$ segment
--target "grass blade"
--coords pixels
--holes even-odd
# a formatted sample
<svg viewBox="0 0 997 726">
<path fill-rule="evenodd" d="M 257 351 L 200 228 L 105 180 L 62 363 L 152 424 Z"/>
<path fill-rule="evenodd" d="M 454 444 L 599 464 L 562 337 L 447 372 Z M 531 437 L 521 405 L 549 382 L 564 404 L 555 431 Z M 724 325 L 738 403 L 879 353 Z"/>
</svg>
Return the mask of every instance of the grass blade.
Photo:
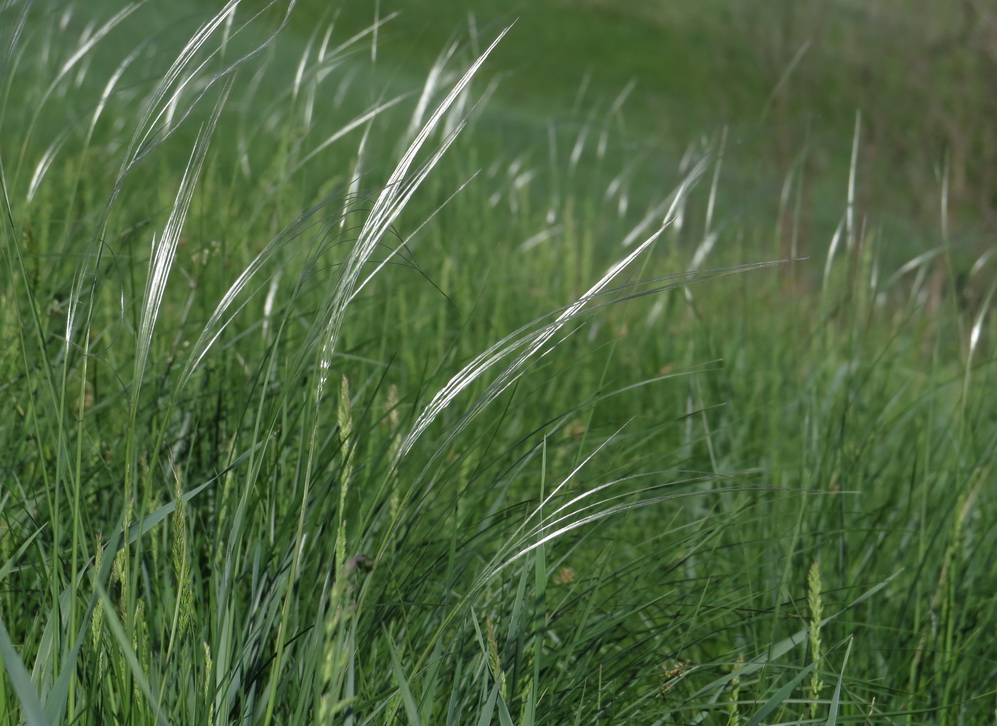
<svg viewBox="0 0 997 726">
<path fill-rule="evenodd" d="M 0 617 L 0 656 L 22 708 L 22 715 L 27 726 L 47 726 L 49 722 L 27 670 L 12 643 L 2 617 Z"/>
<path fill-rule="evenodd" d="M 421 723 L 418 706 L 414 698 L 411 687 L 401 665 L 398 649 L 390 635 L 386 633 L 385 635 L 390 654 L 392 673 L 397 684 L 408 722 L 412 726 L 417 726 Z"/>
<path fill-rule="evenodd" d="M 841 700 L 841 694 L 845 673 L 854 642 L 854 638 L 849 638 L 847 648 L 843 660 L 838 680 L 833 694 L 830 703 L 828 718 L 826 722 L 827 726 L 837 726 Z"/>
</svg>

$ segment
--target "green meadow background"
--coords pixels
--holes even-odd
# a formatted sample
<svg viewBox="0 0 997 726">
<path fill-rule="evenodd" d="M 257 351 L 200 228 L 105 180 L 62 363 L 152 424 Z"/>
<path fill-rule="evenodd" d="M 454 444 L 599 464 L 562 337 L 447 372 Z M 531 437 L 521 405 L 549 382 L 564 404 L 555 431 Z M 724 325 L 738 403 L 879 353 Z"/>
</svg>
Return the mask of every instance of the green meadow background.
<svg viewBox="0 0 997 726">
<path fill-rule="evenodd" d="M 989 724 L 997 717 L 994 473 L 993 241 L 997 203 L 997 12 L 979 0 L 699 0 L 212 2 L 9 0 L 0 6 L 0 598 L 0 724 L 722 724 Z"/>
</svg>

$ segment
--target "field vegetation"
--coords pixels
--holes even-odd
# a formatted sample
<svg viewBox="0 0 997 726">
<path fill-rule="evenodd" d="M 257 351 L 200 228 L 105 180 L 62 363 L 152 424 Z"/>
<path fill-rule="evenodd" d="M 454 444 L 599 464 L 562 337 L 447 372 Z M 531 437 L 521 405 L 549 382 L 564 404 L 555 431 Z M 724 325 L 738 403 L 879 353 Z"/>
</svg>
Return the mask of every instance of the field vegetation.
<svg viewBox="0 0 997 726">
<path fill-rule="evenodd" d="M 996 504 L 988 496 L 997 448 L 992 269 L 994 131 L 990 127 L 993 14 L 983 3 L 926 3 L 915 18 L 898 2 L 721 3 L 557 2 L 393 3 L 142 3 L 8 0 L 0 10 L 0 656 L 0 724 L 721 724 L 988 724 L 997 717 Z M 926 47 L 941 60 L 915 65 Z"/>
</svg>

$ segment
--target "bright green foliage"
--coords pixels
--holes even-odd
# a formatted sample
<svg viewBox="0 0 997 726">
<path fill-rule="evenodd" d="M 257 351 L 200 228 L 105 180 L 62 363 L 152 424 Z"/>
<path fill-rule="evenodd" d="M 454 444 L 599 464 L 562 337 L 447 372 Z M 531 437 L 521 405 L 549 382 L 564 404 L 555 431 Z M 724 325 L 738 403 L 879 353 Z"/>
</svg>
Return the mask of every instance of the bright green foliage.
<svg viewBox="0 0 997 726">
<path fill-rule="evenodd" d="M 848 113 L 853 143 L 816 183 L 805 177 L 806 147 L 749 214 L 741 194 L 752 177 L 732 133 L 692 144 L 681 161 L 631 146 L 618 108 L 594 109 L 580 126 L 489 109 L 490 58 L 516 30 L 488 26 L 417 80 L 386 72 L 391 19 L 356 36 L 283 3 L 229 3 L 217 14 L 162 15 L 165 4 L 118 7 L 13 0 L 0 9 L 0 375 L 0 724 L 535 724 L 988 723 L 994 712 L 994 503 L 987 495 L 997 444 L 988 255 L 959 276 L 949 238 L 900 267 L 887 267 L 885 249 L 895 242 L 863 205 L 863 120 Z M 813 189 L 836 215 L 826 239 L 810 231 L 808 260 L 781 260 L 801 238 Z"/>
</svg>

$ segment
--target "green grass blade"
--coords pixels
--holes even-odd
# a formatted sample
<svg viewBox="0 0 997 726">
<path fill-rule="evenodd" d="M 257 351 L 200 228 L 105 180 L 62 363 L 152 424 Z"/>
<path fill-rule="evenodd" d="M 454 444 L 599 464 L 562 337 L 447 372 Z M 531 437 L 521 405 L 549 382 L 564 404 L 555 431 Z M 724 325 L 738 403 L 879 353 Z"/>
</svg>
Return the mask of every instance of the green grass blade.
<svg viewBox="0 0 997 726">
<path fill-rule="evenodd" d="M 770 698 L 766 702 L 754 715 L 745 722 L 745 726 L 759 726 L 764 723 L 766 718 L 783 704 L 811 671 L 815 668 L 816 664 L 812 663 L 799 672 L 796 677 L 782 687 Z"/>
<path fill-rule="evenodd" d="M 496 681 L 493 685 L 490 694 L 481 711 L 477 722 L 477 726 L 490 726 L 499 696 L 499 690 L 500 684 Z"/>
<path fill-rule="evenodd" d="M 854 638 L 849 638 L 847 648 L 843 660 L 838 680 L 830 702 L 828 718 L 826 722 L 827 726 L 837 726 L 841 702 L 841 693 L 846 670 L 849 658 L 851 654 L 854 642 Z"/>
<path fill-rule="evenodd" d="M 417 726 L 421 723 L 418 706 L 413 695 L 412 690 L 401 664 L 397 647 L 390 635 L 386 633 L 385 637 L 389 648 L 392 673 L 399 690 L 408 721 L 411 726 Z"/>
<path fill-rule="evenodd" d="M 0 617 L 0 657 L 3 661 L 5 669 L 21 705 L 23 718 L 28 726 L 48 726 L 49 721 L 29 675 L 10 638 L 2 617 Z"/>
</svg>

